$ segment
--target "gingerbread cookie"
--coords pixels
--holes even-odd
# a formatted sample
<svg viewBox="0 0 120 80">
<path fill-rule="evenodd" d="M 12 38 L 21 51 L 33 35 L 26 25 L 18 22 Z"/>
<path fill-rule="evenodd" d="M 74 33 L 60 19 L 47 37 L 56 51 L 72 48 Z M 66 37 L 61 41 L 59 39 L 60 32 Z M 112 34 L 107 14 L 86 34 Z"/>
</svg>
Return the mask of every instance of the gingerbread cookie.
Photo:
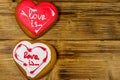
<svg viewBox="0 0 120 80">
<path fill-rule="evenodd" d="M 48 2 L 41 2 L 37 4 L 36 4 L 31 0 L 24 0 L 17 6 L 16 11 L 16 16 L 17 20 L 20 25 L 20 26 L 25 33 L 32 38 L 36 38 L 43 34 L 46 30 L 48 30 L 49 27 L 55 22 L 58 15 L 58 12 L 56 8 L 52 3 Z"/>
<path fill-rule="evenodd" d="M 22 41 L 18 43 L 15 47 L 13 51 L 13 57 L 16 64 L 22 73 L 30 80 L 34 80 L 38 79 L 42 77 L 50 71 L 53 67 L 56 61 L 56 53 L 55 49 L 51 46 L 45 43 L 33 43 L 33 44 L 27 41 Z"/>
</svg>

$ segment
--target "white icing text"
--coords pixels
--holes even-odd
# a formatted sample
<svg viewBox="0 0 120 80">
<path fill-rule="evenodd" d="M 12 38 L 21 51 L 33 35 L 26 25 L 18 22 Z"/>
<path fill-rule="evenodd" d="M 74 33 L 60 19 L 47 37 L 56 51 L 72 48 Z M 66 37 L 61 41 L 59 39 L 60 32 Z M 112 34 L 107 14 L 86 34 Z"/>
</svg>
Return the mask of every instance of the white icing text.
<svg viewBox="0 0 120 80">
<path fill-rule="evenodd" d="M 36 28 L 35 31 L 37 33 L 43 25 L 44 24 L 40 23 L 37 22 L 41 20 L 42 21 L 46 20 L 46 18 L 45 14 L 39 14 L 37 13 L 37 9 L 35 9 L 29 8 L 29 10 L 28 15 L 23 9 L 20 14 L 28 18 L 29 18 L 31 26 L 32 27 Z"/>
</svg>

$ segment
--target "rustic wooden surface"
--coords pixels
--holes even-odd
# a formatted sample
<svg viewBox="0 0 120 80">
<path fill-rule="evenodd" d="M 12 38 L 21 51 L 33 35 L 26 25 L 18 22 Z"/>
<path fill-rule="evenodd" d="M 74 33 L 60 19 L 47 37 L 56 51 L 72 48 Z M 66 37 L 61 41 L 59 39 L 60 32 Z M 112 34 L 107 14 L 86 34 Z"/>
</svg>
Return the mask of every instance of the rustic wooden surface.
<svg viewBox="0 0 120 80">
<path fill-rule="evenodd" d="M 43 36 L 37 39 L 38 41 L 40 40 L 44 40 L 46 41 L 55 47 L 58 53 L 58 60 L 53 70 L 47 75 L 40 80 L 120 80 L 120 1 L 118 0 L 46 0 L 52 2 L 58 7 L 59 11 L 59 18 L 57 21 L 50 30 L 46 32 Z M 16 43 L 21 40 L 32 40 L 22 32 L 19 26 L 16 21 L 14 13 L 16 5 L 22 0 L 0 0 L 0 80 L 27 80 L 21 73 L 18 69 L 13 61 L 12 55 L 12 51 Z M 40 0 L 35 0 L 38 1 L 42 1 Z"/>
</svg>

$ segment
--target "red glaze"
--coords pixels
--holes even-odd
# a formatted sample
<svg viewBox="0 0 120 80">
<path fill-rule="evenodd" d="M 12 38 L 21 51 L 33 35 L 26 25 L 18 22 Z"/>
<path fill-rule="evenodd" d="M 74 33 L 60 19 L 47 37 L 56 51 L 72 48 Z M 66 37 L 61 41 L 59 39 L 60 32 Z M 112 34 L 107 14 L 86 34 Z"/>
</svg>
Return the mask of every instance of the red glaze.
<svg viewBox="0 0 120 80">
<path fill-rule="evenodd" d="M 48 28 L 49 28 L 51 24 L 55 21 L 58 15 L 58 12 L 56 8 L 52 3 L 48 2 L 43 2 L 36 4 L 33 2 L 31 1 L 33 0 L 23 0 L 18 6 L 16 10 L 17 10 L 16 13 L 17 18 L 19 22 L 23 25 L 36 37 L 37 37 L 41 34 Z"/>
</svg>

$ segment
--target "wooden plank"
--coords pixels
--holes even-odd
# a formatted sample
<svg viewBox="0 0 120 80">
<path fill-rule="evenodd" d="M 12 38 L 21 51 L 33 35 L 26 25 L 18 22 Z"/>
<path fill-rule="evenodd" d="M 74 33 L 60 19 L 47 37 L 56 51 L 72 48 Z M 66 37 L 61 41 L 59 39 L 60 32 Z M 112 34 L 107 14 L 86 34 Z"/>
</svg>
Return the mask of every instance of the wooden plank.
<svg viewBox="0 0 120 80">
<path fill-rule="evenodd" d="M 53 70 L 50 72 L 52 73 L 50 73 L 41 80 L 51 79 L 54 80 L 52 79 L 59 80 L 63 80 L 70 79 L 68 80 L 72 79 L 77 80 L 82 79 L 80 80 L 93 79 L 100 80 L 100 79 L 104 80 L 108 80 L 107 66 L 109 66 L 105 63 L 107 62 L 99 61 L 81 61 L 74 59 L 59 59 Z M 4 54 L 0 55 L 0 57 L 3 59 L 0 59 L 0 73 L 1 71 L 0 75 L 1 75 L 0 79 L 3 80 L 10 80 L 10 79 L 14 80 L 18 79 L 16 80 L 25 80 L 25 78 L 18 69 L 13 61 L 13 59 L 11 57 L 12 54 Z"/>
<path fill-rule="evenodd" d="M 120 24 L 119 25 L 120 20 L 119 15 L 120 15 L 119 10 L 120 12 L 120 3 L 111 3 L 113 4 L 105 3 L 79 3 L 73 4 L 70 2 L 65 3 L 61 2 L 62 3 L 55 2 L 55 3 L 60 9 L 60 16 L 58 20 L 48 32 L 43 35 L 40 39 L 53 40 L 95 40 L 114 39 L 120 39 L 120 32 L 119 28 Z M 14 11 L 17 4 L 9 4 L 9 2 L 5 2 L 0 5 L 0 19 L 1 17 L 0 24 L 0 38 L 3 39 L 30 39 L 20 30 L 19 26 L 16 21 L 14 15 Z M 12 32 L 9 34 L 7 33 Z M 102 16 L 104 17 L 101 17 Z M 6 34 L 8 35 L 5 35 Z M 20 36 L 22 37 L 19 37 Z"/>
<path fill-rule="evenodd" d="M 39 39 L 56 40 L 83 40 L 87 39 L 85 40 L 91 40 L 89 39 L 94 40 L 92 39 L 96 40 L 101 39 L 101 40 L 106 39 L 120 39 L 120 34 L 119 25 L 120 27 L 119 20 L 120 20 L 119 17 L 115 16 L 117 17 L 88 17 L 90 18 L 86 17 L 82 17 L 76 20 L 71 16 L 71 18 L 70 16 L 61 16 L 59 21 L 56 21 L 58 22 L 54 24 L 52 28 L 47 31 L 44 35 L 39 38 Z M 0 38 L 3 39 L 30 39 L 29 37 L 25 35 L 21 29 L 20 29 L 18 24 L 17 23 L 14 15 L 6 15 L 3 17 L 1 17 L 5 14 L 1 15 L 0 14 L 0 18 L 3 18 L 0 21 Z M 69 19 L 67 18 L 68 17 L 69 17 Z M 9 33 L 11 34 L 8 34 Z M 20 36 L 22 37 L 19 37 Z"/>
<path fill-rule="evenodd" d="M 62 58 L 74 59 L 78 59 L 88 61 L 107 61 L 111 60 L 109 61 L 113 60 L 117 61 L 120 60 L 120 56 L 119 54 L 120 50 L 119 41 L 63 41 L 59 42 L 57 47 L 56 47 L 59 53 L 59 57 Z"/>
<path fill-rule="evenodd" d="M 120 41 L 46 41 L 52 45 L 54 45 L 54 46 L 58 52 L 58 56 L 59 56 L 58 58 L 62 59 L 66 58 L 67 59 L 76 59 L 88 61 L 105 61 L 113 59 L 114 61 L 114 59 L 119 60 L 119 56 L 120 56 L 119 54 L 120 50 L 119 50 L 120 48 L 119 43 L 120 45 Z M 5 54 L 9 54 L 13 52 L 12 51 L 14 47 L 18 41 L 19 40 L 1 40 L 0 43 L 1 47 L 0 45 L 0 52 Z M 39 40 L 38 41 L 39 43 Z"/>
<path fill-rule="evenodd" d="M 110 56 L 109 53 L 111 54 L 112 53 L 118 53 L 120 52 L 120 41 L 57 41 L 47 40 L 49 41 L 45 41 L 47 42 L 55 47 L 58 51 L 60 55 L 61 56 L 65 56 L 69 57 L 70 55 L 72 58 L 72 55 L 76 57 L 78 56 L 78 58 L 83 55 L 87 53 L 90 54 L 88 53 L 92 54 L 95 53 L 93 54 L 101 53 L 101 55 L 105 53 L 108 53 L 108 56 Z M 6 53 L 7 54 L 12 53 L 12 50 L 16 44 L 17 42 L 18 44 L 19 40 L 0 40 L 0 46 L 1 44 L 0 48 L 0 52 L 2 53 Z M 41 41 L 39 40 L 35 40 L 39 42 Z M 119 54 L 118 55 L 116 54 L 116 56 L 120 56 Z M 74 53 L 75 50 L 75 53 L 78 53 L 76 54 L 74 54 Z M 103 57 L 102 55 L 101 59 Z M 65 55 L 66 54 L 68 55 Z"/>
<path fill-rule="evenodd" d="M 78 79 L 84 80 L 88 79 L 103 80 L 109 80 L 110 77 L 108 76 L 111 76 L 109 72 L 114 73 L 116 73 L 116 75 L 118 75 L 119 69 L 118 72 L 115 72 L 111 70 L 116 70 L 117 66 L 114 66 L 113 62 L 112 64 L 109 64 L 113 61 L 116 62 L 120 62 L 115 60 L 114 61 L 113 57 L 118 57 L 118 55 L 112 55 L 114 54 L 118 54 L 120 46 L 119 45 L 120 41 L 56 41 L 49 41 L 47 42 L 53 45 L 54 45 L 59 53 L 58 54 L 58 61 L 55 67 L 52 72 L 45 77 L 44 76 L 43 80 L 50 79 L 62 80 L 63 79 L 73 79 L 80 80 Z M 19 42 L 17 41 L 19 40 L 6 40 L 4 41 L 0 41 L 0 53 L 1 51 L 0 58 L 1 56 L 0 62 L 3 62 L 1 63 L 0 64 L 0 71 L 2 72 L 4 67 L 5 68 L 7 69 L 3 71 L 5 72 L 4 73 L 0 73 L 0 75 L 2 75 L 1 79 L 6 80 L 7 80 L 11 77 L 14 77 L 11 75 L 15 75 L 17 76 L 12 79 L 15 80 L 23 80 L 25 79 L 21 73 L 19 71 L 15 65 L 12 58 L 12 50 L 14 47 L 15 43 Z M 3 77 L 7 74 L 8 77 Z M 113 68 L 109 66 L 113 66 L 115 67 Z M 117 76 L 111 75 L 113 76 L 113 78 Z M 55 75 L 57 76 L 55 78 L 54 74 Z M 118 64 L 117 64 L 118 66 L 120 65 Z M 58 74 L 55 74 L 56 72 Z M 11 72 L 13 73 L 10 73 Z"/>
<path fill-rule="evenodd" d="M 109 15 L 119 15 L 120 13 L 119 14 L 120 8 L 119 10 L 120 6 L 120 3 L 84 3 L 76 2 L 78 3 L 74 2 L 54 2 L 54 3 L 58 8 L 60 13 L 65 14 L 73 14 L 77 16 L 81 16 L 90 15 L 88 16 L 93 15 L 91 16 L 95 15 L 93 16 L 98 15 L 104 15 L 102 16 Z M 0 8 L 1 8 L 0 13 L 3 13 L 5 11 L 9 13 L 14 13 L 15 9 L 18 4 L 17 2 L 13 3 L 15 2 L 0 2 L 1 3 Z M 82 15 L 79 15 L 80 13 Z M 77 13 L 78 15 L 76 15 Z"/>
<path fill-rule="evenodd" d="M 117 72 L 112 72 L 112 70 L 117 68 L 119 65 L 118 63 L 116 67 L 115 64 L 116 63 L 120 61 L 113 59 L 113 57 L 118 57 L 118 55 L 112 55 L 114 54 L 118 54 L 119 52 L 120 44 L 119 46 L 120 41 L 48 41 L 52 46 L 53 44 L 58 52 L 58 60 L 52 72 L 43 78 L 43 80 L 49 79 L 62 80 L 73 80 L 88 80 L 110 80 L 111 76 L 111 74 L 109 73 L 117 73 L 116 75 L 120 75 Z M 1 76 L 2 74 L 2 77 L 0 77 L 1 80 L 8 80 L 8 79 L 13 77 L 13 75 L 17 76 L 12 79 L 15 80 L 23 80 L 25 79 L 18 69 L 17 68 L 13 61 L 12 56 L 12 50 L 14 47 L 15 43 L 19 42 L 17 41 L 19 40 L 3 40 L 5 41 L 0 41 L 0 53 L 1 51 L 0 58 L 1 56 L 0 63 L 0 72 L 4 71 L 3 73 L 0 73 Z M 112 75 L 113 78 L 117 76 Z M 114 63 L 111 62 L 115 61 L 114 62 Z M 4 76 L 8 75 L 7 76 L 7 77 Z M 119 68 L 118 71 L 119 73 Z M 4 69 L 5 67 L 5 70 Z"/>
</svg>

